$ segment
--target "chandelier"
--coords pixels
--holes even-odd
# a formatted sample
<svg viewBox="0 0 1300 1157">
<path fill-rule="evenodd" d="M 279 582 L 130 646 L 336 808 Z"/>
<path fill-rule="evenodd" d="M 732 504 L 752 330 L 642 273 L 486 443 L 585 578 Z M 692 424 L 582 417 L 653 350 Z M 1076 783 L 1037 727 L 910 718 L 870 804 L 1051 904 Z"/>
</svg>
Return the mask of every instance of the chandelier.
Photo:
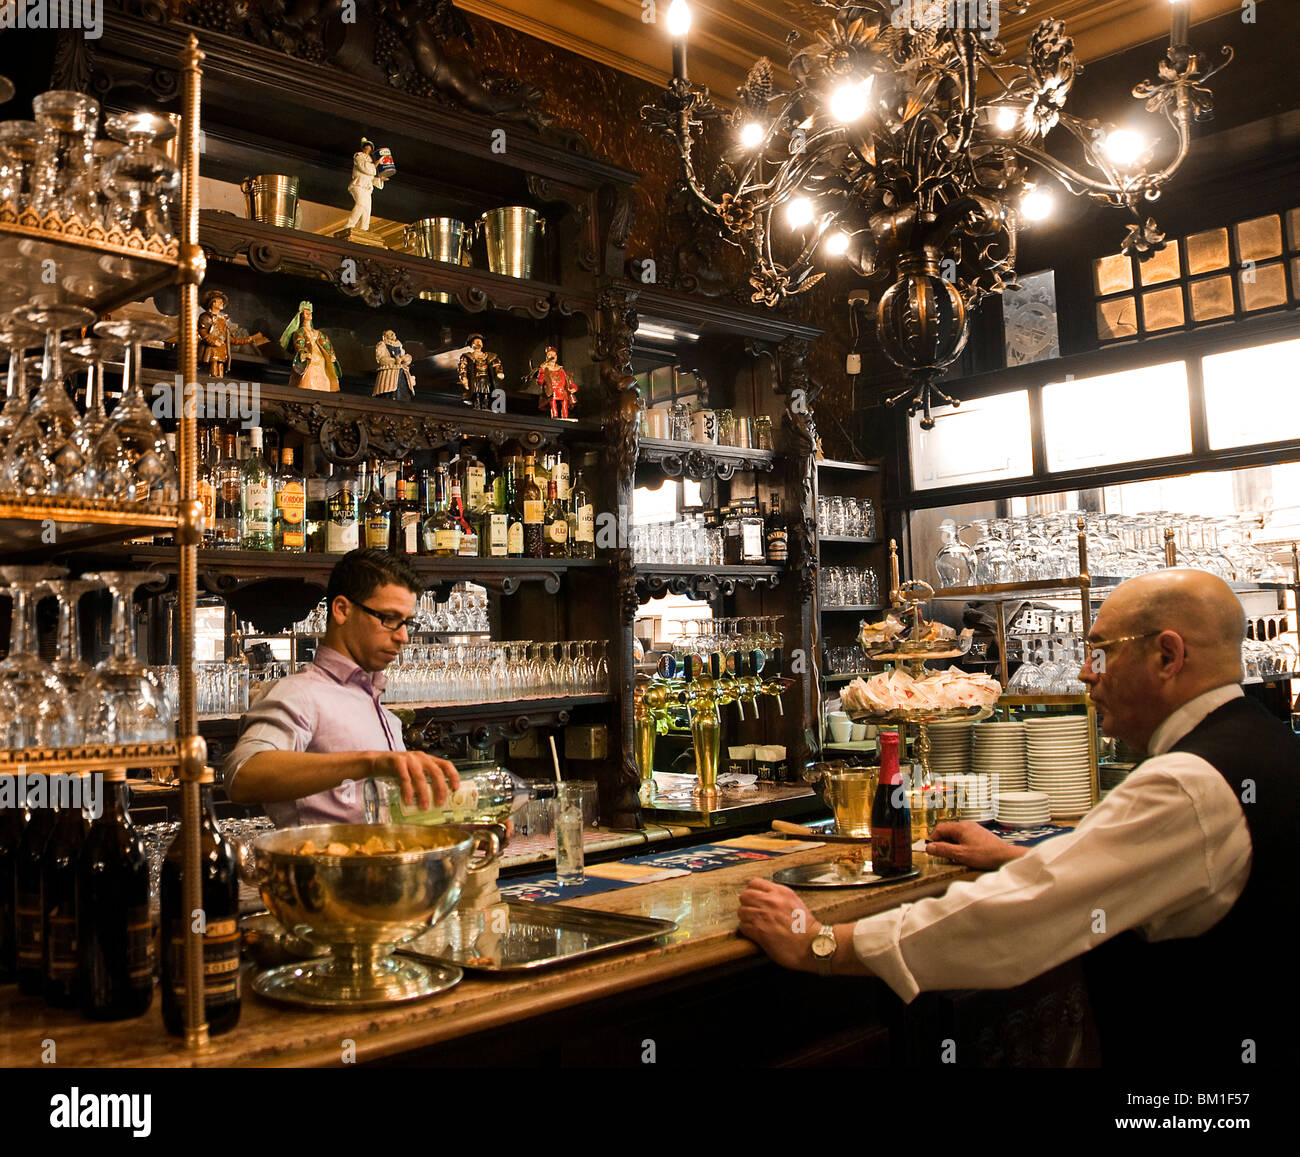
<svg viewBox="0 0 1300 1157">
<path fill-rule="evenodd" d="M 1143 206 L 1157 200 L 1188 154 L 1192 122 L 1212 118 L 1212 98 L 1205 82 L 1233 59 L 1229 47 L 1212 63 L 1188 46 L 1190 0 L 1171 0 L 1171 40 L 1155 79 L 1131 90 L 1149 114 L 1162 114 L 1176 135 L 1172 150 L 1158 162 L 1159 139 L 1136 129 L 1073 116 L 1064 107 L 1080 68 L 1061 20 L 1044 19 L 1029 37 L 1024 57 L 1011 61 L 996 38 L 999 0 L 815 0 L 835 15 L 806 48 L 790 35 L 792 90 L 778 91 L 766 56 L 752 66 L 734 113 L 725 113 L 687 75 L 687 39 L 692 17 L 686 0 L 673 0 L 668 15 L 675 73 L 661 104 L 644 107 L 641 116 L 674 138 L 689 191 L 749 261 L 753 302 L 770 306 L 815 287 L 838 262 L 870 282 L 880 347 L 905 373 L 909 386 L 887 402 L 909 401 L 908 415 L 922 411 L 922 428 L 933 428 L 933 399 L 958 405 L 934 384 L 967 344 L 970 315 L 986 297 L 1016 288 L 1017 231 L 1050 215 L 1056 188 L 1121 209 L 1132 218 L 1121 249 L 1143 260 L 1164 247 L 1164 237 Z M 724 123 L 723 162 L 706 182 L 692 156 L 707 122 Z M 1009 0 L 1003 6 L 1023 15 L 1030 0 Z"/>
</svg>

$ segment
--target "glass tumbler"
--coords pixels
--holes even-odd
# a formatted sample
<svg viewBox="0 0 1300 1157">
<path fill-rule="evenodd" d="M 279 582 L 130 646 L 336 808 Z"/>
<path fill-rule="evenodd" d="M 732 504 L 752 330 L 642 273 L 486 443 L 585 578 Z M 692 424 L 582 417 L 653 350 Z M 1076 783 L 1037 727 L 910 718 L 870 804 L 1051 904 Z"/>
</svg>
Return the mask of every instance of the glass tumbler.
<svg viewBox="0 0 1300 1157">
<path fill-rule="evenodd" d="M 558 784 L 553 803 L 553 819 L 555 835 L 557 882 L 563 887 L 585 883 L 583 837 L 584 817 L 583 812 L 584 784 L 575 781 Z"/>
<path fill-rule="evenodd" d="M 86 223 L 97 221 L 97 201 L 93 149 L 99 110 L 98 102 L 82 93 L 66 90 L 51 90 L 34 98 L 33 106 L 40 135 L 36 154 L 31 206 L 42 216 L 53 212 L 65 222 L 76 216 Z"/>
</svg>

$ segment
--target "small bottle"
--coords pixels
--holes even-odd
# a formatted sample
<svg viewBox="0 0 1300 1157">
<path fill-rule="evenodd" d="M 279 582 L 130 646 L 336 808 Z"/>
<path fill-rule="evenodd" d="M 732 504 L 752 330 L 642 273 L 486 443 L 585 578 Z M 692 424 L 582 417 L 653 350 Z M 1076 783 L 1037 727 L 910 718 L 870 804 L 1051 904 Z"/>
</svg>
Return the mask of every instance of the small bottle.
<svg viewBox="0 0 1300 1157">
<path fill-rule="evenodd" d="M 569 558 L 568 525 L 566 513 L 558 498 L 558 484 L 553 476 L 548 483 L 547 502 L 544 515 L 544 530 L 543 552 L 545 558 Z"/>
<path fill-rule="evenodd" d="M 905 875 L 913 870 L 911 825 L 907 798 L 899 766 L 899 737 L 897 732 L 882 731 L 880 735 L 880 771 L 871 813 L 872 871 L 881 878 Z"/>
<path fill-rule="evenodd" d="M 48 1005 L 59 1008 L 76 1008 L 79 1001 L 77 942 L 76 880 L 79 859 L 87 830 L 80 799 L 81 791 L 89 777 L 89 772 L 73 772 L 74 799 L 58 812 L 42 858 L 42 906 L 45 967 L 44 999 Z"/>
<path fill-rule="evenodd" d="M 781 509 L 780 494 L 772 491 L 765 523 L 765 533 L 767 556 L 767 561 L 772 564 L 785 564 L 788 560 L 788 526 Z"/>
<path fill-rule="evenodd" d="M 206 767 L 201 774 L 199 826 L 203 931 L 204 1008 L 209 1034 L 214 1036 L 236 1027 L 241 1012 L 239 911 L 238 907 L 239 885 L 234 848 L 220 830 L 213 807 L 213 770 Z M 161 991 L 163 1024 L 173 1036 L 185 1034 L 185 934 L 191 922 L 182 908 L 183 836 L 178 833 L 166 852 L 160 883 L 161 955 Z"/>
<path fill-rule="evenodd" d="M 284 448 L 281 453 L 281 468 L 275 479 L 274 548 L 279 551 L 303 553 L 306 549 L 306 490 L 301 476 L 295 468 L 293 448 Z"/>
<path fill-rule="evenodd" d="M 362 522 L 364 530 L 364 545 L 369 548 L 384 550 L 388 549 L 391 520 L 391 512 L 381 490 L 381 472 L 379 463 L 375 461 L 370 472 L 370 488 L 364 498 L 362 510 Z"/>
<path fill-rule="evenodd" d="M 242 549 L 271 551 L 273 547 L 274 494 L 272 477 L 263 455 L 263 440 L 261 427 L 254 427 L 250 432 L 250 453 L 242 468 L 241 479 L 241 491 L 240 544 Z"/>
<path fill-rule="evenodd" d="M 89 827 L 78 863 L 76 900 L 78 917 L 77 936 L 82 1015 L 93 1020 L 116 1020 L 139 1016 L 149 1009 L 153 994 L 153 947 L 149 900 L 149 866 L 143 843 L 130 817 L 126 802 L 126 769 L 118 767 L 105 772 L 103 810 Z"/>
</svg>

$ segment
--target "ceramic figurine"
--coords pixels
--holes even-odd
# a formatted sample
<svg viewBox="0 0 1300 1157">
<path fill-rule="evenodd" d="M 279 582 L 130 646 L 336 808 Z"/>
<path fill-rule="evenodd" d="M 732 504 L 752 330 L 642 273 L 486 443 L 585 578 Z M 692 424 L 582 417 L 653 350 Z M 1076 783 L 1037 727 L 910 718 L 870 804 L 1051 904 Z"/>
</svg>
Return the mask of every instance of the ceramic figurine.
<svg viewBox="0 0 1300 1157">
<path fill-rule="evenodd" d="M 415 381 L 410 368 L 412 357 L 407 353 L 395 332 L 390 329 L 385 331 L 375 348 L 375 356 L 379 371 L 376 377 L 372 395 L 388 397 L 400 402 L 414 400 Z"/>
<path fill-rule="evenodd" d="M 535 379 L 541 386 L 541 395 L 539 399 L 539 410 L 549 403 L 550 417 L 568 419 L 571 405 L 576 406 L 578 389 L 577 384 L 562 366 L 558 364 L 558 352 L 555 346 L 546 346 L 544 363 L 536 370 Z"/>
<path fill-rule="evenodd" d="M 353 199 L 353 208 L 345 227 L 345 231 L 358 230 L 369 232 L 372 208 L 372 190 L 378 188 L 382 189 L 391 172 L 380 176 L 374 157 L 375 151 L 374 143 L 363 137 L 360 149 L 354 154 L 351 180 L 347 188 Z M 390 153 L 387 155 L 385 169 L 395 172 Z"/>
<path fill-rule="evenodd" d="M 334 354 L 332 344 L 324 334 L 316 330 L 312 323 L 313 305 L 308 301 L 301 301 L 294 319 L 286 328 L 280 340 L 281 347 L 292 355 L 291 385 L 319 391 L 337 392 L 340 388 L 341 369 Z"/>
<path fill-rule="evenodd" d="M 491 394 L 496 383 L 504 380 L 505 374 L 499 357 L 483 349 L 483 338 L 481 334 L 470 334 L 468 340 L 471 349 L 461 355 L 459 362 L 459 380 L 462 388 L 464 404 L 480 410 L 491 410 Z"/>
<path fill-rule="evenodd" d="M 266 340 L 260 332 L 246 337 L 240 337 L 235 334 L 231 320 L 224 311 L 227 303 L 226 295 L 217 288 L 204 293 L 201 303 L 203 310 L 197 321 L 198 341 L 198 361 L 212 377 L 223 378 L 230 364 L 231 347 L 260 344 Z"/>
</svg>

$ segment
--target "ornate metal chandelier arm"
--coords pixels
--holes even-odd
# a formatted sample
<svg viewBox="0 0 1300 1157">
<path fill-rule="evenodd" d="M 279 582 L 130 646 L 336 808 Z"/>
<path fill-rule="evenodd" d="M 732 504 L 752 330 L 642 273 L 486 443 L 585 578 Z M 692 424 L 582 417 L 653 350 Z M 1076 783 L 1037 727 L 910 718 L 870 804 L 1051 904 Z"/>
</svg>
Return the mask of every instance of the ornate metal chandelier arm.
<svg viewBox="0 0 1300 1157">
<path fill-rule="evenodd" d="M 1128 190 L 1113 184 L 1108 185 L 1080 173 L 1049 154 L 1029 145 L 1014 143 L 1008 147 L 1019 156 L 1026 160 L 1032 161 L 1053 175 L 1072 193 L 1091 192 L 1104 195 L 1108 198 L 1123 197 Z"/>
<path fill-rule="evenodd" d="M 790 111 L 797 99 L 797 93 L 785 94 L 783 106 L 775 116 L 771 118 L 762 141 L 755 147 L 736 185 L 737 190 L 748 185 L 755 171 L 766 159 L 765 155 L 774 135 L 784 130 L 789 119 Z"/>
<path fill-rule="evenodd" d="M 976 36 L 966 29 L 954 41 L 962 61 L 962 82 L 960 124 L 960 132 L 957 143 L 949 148 L 950 155 L 964 155 L 968 149 L 973 138 L 978 111 L 977 91 L 979 72 L 977 51 L 973 42 Z"/>
</svg>

